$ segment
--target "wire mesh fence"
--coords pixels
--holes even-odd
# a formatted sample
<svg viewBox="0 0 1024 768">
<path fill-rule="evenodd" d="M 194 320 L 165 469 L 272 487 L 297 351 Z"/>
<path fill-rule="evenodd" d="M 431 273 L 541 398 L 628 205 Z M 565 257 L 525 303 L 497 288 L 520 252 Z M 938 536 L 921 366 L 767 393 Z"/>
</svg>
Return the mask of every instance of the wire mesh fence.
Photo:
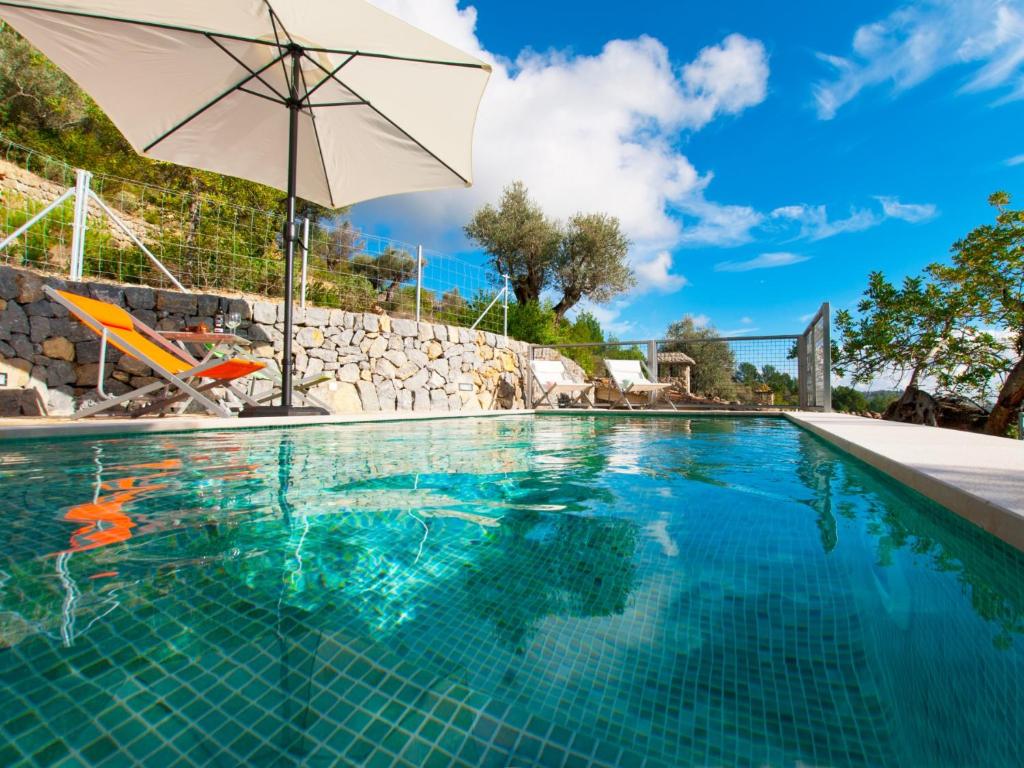
<svg viewBox="0 0 1024 768">
<path fill-rule="evenodd" d="M 168 288 L 175 286 L 159 265 L 189 290 L 225 291 L 281 297 L 284 283 L 283 229 L 285 220 L 284 210 L 262 210 L 180 190 L 171 190 L 110 175 L 91 174 L 89 188 L 125 226 L 118 228 L 94 198 L 85 207 L 84 247 L 81 258 L 81 276 Z M 303 229 L 308 247 L 303 281 L 296 274 L 296 283 L 305 286 L 303 300 L 318 306 L 358 311 L 384 310 L 393 315 L 464 326 L 479 322 L 478 328 L 501 333 L 503 322 L 501 302 L 484 312 L 501 290 L 502 278 L 483 265 L 358 230 L 348 222 L 333 218 L 310 221 Z M 7 238 L 76 184 L 76 168 L 0 136 L 0 237 Z M 72 253 L 75 224 L 75 199 L 65 199 L 0 252 L 0 262 L 64 274 L 74 269 Z M 153 259 L 131 238 L 139 239 Z"/>
<path fill-rule="evenodd" d="M 830 385 L 824 351 L 828 344 L 812 334 L 828 324 L 828 307 L 824 305 L 815 320 L 804 334 L 741 337 L 669 339 L 590 344 L 569 344 L 534 348 L 532 355 L 537 358 L 550 357 L 549 349 L 573 360 L 594 383 L 593 399 L 597 406 L 648 405 L 655 401 L 654 395 L 645 391 L 630 392 L 630 385 L 647 381 L 666 385 L 664 396 L 677 407 L 704 408 L 740 407 L 829 409 Z M 616 375 L 606 360 L 636 360 L 639 365 L 632 376 Z M 535 401 L 540 390 L 534 386 Z"/>
</svg>

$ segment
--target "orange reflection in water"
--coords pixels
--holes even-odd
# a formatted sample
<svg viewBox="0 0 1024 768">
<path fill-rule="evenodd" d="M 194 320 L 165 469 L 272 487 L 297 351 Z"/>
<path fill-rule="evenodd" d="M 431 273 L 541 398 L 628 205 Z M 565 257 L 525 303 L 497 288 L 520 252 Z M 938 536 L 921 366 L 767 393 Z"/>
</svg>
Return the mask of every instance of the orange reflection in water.
<svg viewBox="0 0 1024 768">
<path fill-rule="evenodd" d="M 166 488 L 166 483 L 154 483 L 153 481 L 181 469 L 183 463 L 175 458 L 159 462 L 135 465 L 131 469 L 158 471 L 141 477 L 129 477 L 102 483 L 99 488 L 99 493 L 94 501 L 72 506 L 65 515 L 67 521 L 86 523 L 71 534 L 69 552 L 80 552 L 125 541 L 131 538 L 131 530 L 136 524 L 123 510 L 124 506 L 143 494 Z"/>
</svg>

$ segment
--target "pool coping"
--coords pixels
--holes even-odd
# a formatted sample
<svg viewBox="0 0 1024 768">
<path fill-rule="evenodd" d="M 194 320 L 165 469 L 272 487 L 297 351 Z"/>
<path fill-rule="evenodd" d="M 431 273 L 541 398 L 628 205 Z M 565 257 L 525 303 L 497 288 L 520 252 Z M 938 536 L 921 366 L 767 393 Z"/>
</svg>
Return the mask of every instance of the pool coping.
<svg viewBox="0 0 1024 768">
<path fill-rule="evenodd" d="M 200 431 L 230 431 L 349 424 L 383 423 L 471 418 L 490 418 L 508 416 L 525 416 L 534 414 L 533 409 L 509 409 L 507 410 L 451 412 L 419 412 L 411 411 L 295 417 L 222 418 L 202 415 L 143 419 L 117 418 L 92 419 L 87 421 L 40 419 L 14 418 L 0 419 L 0 448 L 4 442 L 58 438 L 101 437 L 195 432 Z"/>
<path fill-rule="evenodd" d="M 583 415 L 606 417 L 676 417 L 689 418 L 742 417 L 781 418 L 809 432 L 938 503 L 1018 549 L 1024 552 L 1024 442 L 984 435 L 866 418 L 846 414 L 756 409 L 660 410 L 525 409 L 455 412 L 385 412 L 312 417 L 229 419 L 201 416 L 160 419 L 50 420 L 0 419 L 0 445 L 12 441 L 83 437 L 104 437 L 208 431 L 271 429 L 311 426 L 527 416 L 549 417 Z"/>
</svg>

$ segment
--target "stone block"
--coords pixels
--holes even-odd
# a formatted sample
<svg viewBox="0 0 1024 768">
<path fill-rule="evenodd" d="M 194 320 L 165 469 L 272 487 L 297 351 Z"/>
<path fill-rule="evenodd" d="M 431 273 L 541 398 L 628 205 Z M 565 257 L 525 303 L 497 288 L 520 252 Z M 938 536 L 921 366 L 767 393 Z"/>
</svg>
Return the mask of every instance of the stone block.
<svg viewBox="0 0 1024 768">
<path fill-rule="evenodd" d="M 348 413 L 358 413 L 362 411 L 362 404 L 356 387 L 353 383 L 339 382 L 329 382 L 314 388 L 313 394 L 327 404 L 332 412 L 339 414 Z"/>
<path fill-rule="evenodd" d="M 34 343 L 39 343 L 48 338 L 51 334 L 51 327 L 50 318 L 41 316 L 33 316 L 29 315 L 30 331 L 30 340 Z"/>
<path fill-rule="evenodd" d="M 132 375 L 139 376 L 144 376 L 150 374 L 151 370 L 146 364 L 127 355 L 123 355 L 117 362 L 117 368 Z"/>
<path fill-rule="evenodd" d="M 142 286 L 126 286 L 123 290 L 126 303 L 129 308 L 137 310 L 152 310 L 155 306 L 156 298 L 154 290 L 150 288 Z"/>
<path fill-rule="evenodd" d="M 30 318 L 37 317 L 53 318 L 57 316 L 57 310 L 61 307 L 44 295 L 44 298 L 26 305 L 22 308 Z"/>
<path fill-rule="evenodd" d="M 243 322 L 247 322 L 253 319 L 253 311 L 249 302 L 244 299 L 236 298 L 231 298 L 226 300 L 226 312 L 230 313 L 234 311 L 238 313 Z"/>
<path fill-rule="evenodd" d="M 372 341 L 367 351 L 367 353 L 371 359 L 381 357 L 387 349 L 387 340 L 384 336 L 379 336 Z"/>
<path fill-rule="evenodd" d="M 388 379 L 377 385 L 377 397 L 381 411 L 395 411 L 397 407 L 397 393 L 393 382 Z"/>
<path fill-rule="evenodd" d="M 16 299 L 19 293 L 19 288 L 17 280 L 18 272 L 13 268 L 6 266 L 0 266 L 0 299 L 9 300 Z"/>
<path fill-rule="evenodd" d="M 394 365 L 385 358 L 379 358 L 376 363 L 374 370 L 375 373 L 384 378 L 390 380 L 396 378 L 397 371 Z"/>
<path fill-rule="evenodd" d="M 430 396 L 426 389 L 417 389 L 413 391 L 413 411 L 430 411 Z"/>
<path fill-rule="evenodd" d="M 24 271 L 20 271 L 16 273 L 16 283 L 18 288 L 18 292 L 16 296 L 17 301 L 22 304 L 28 304 L 43 299 L 45 295 L 42 290 L 44 283 L 41 277 L 33 273 Z"/>
<path fill-rule="evenodd" d="M 409 337 L 418 335 L 418 325 L 415 320 L 400 319 L 396 318 L 392 320 L 392 332 L 400 336 Z"/>
<path fill-rule="evenodd" d="M 305 376 L 316 376 L 323 372 L 323 360 L 310 356 L 307 363 L 305 371 Z"/>
<path fill-rule="evenodd" d="M 253 304 L 252 311 L 252 320 L 257 323 L 265 325 L 273 325 L 277 320 L 277 305 L 266 301 L 257 301 Z"/>
<path fill-rule="evenodd" d="M 401 381 L 405 381 L 415 374 L 421 368 L 411 362 L 408 362 L 396 370 L 395 377 L 396 378 Z"/>
<path fill-rule="evenodd" d="M 422 322 L 417 323 L 417 339 L 422 342 L 429 341 L 434 338 L 433 327 L 430 323 Z"/>
<path fill-rule="evenodd" d="M 404 384 L 405 388 L 412 390 L 417 390 L 425 387 L 430 375 L 428 369 L 421 369 L 410 377 L 405 380 Z"/>
<path fill-rule="evenodd" d="M 27 315 L 19 304 L 15 301 L 7 301 L 6 307 L 0 314 L 0 338 L 6 339 L 11 337 L 15 333 L 28 335 L 30 332 L 30 327 Z"/>
<path fill-rule="evenodd" d="M 29 360 L 35 359 L 36 348 L 26 335 L 18 334 L 13 334 L 10 339 L 10 346 L 12 346 L 19 357 Z"/>
<path fill-rule="evenodd" d="M 50 387 L 56 387 L 69 384 L 76 383 L 78 378 L 76 367 L 70 362 L 63 360 L 53 360 L 50 364 L 46 366 L 46 384 Z M 99 369 L 94 364 L 93 369 Z M 95 376 L 92 381 L 95 383 Z"/>
<path fill-rule="evenodd" d="M 441 357 L 445 351 L 441 343 L 434 341 L 428 343 L 426 353 L 429 359 L 435 359 Z"/>
<path fill-rule="evenodd" d="M 378 316 L 379 318 L 379 325 L 381 333 L 391 333 L 391 319 L 387 314 L 382 314 Z"/>
<path fill-rule="evenodd" d="M 429 361 L 428 355 L 420 350 L 413 348 L 405 350 L 405 354 L 408 362 L 418 367 L 426 366 Z"/>
<path fill-rule="evenodd" d="M 407 356 L 403 351 L 395 350 L 388 350 L 383 355 L 384 358 L 393 364 L 396 368 L 400 368 L 408 362 Z"/>
<path fill-rule="evenodd" d="M 212 317 L 218 313 L 220 309 L 220 297 L 214 295 L 204 294 L 196 295 L 197 305 L 197 315 L 204 317 Z"/>
<path fill-rule="evenodd" d="M 91 298 L 101 301 L 121 306 L 125 305 L 125 296 L 123 288 L 121 286 L 102 283 L 91 283 L 89 286 L 89 293 Z"/>
<path fill-rule="evenodd" d="M 358 381 L 360 376 L 359 367 L 354 363 L 349 363 L 344 365 L 339 369 L 337 377 L 340 382 L 354 383 Z"/>
<path fill-rule="evenodd" d="M 379 316 L 367 313 L 362 313 L 362 327 L 365 332 L 379 332 L 380 327 Z"/>
<path fill-rule="evenodd" d="M 396 410 L 401 411 L 411 411 L 413 408 L 413 393 L 406 389 L 401 389 L 397 391 L 396 400 Z"/>
<path fill-rule="evenodd" d="M 172 291 L 162 290 L 156 291 L 156 308 L 158 311 L 189 316 L 193 316 L 197 314 L 197 300 L 195 295 L 191 294 L 185 294 Z"/>
<path fill-rule="evenodd" d="M 448 397 L 446 393 L 440 389 L 433 389 L 430 394 L 430 410 L 435 411 L 449 411 Z"/>
<path fill-rule="evenodd" d="M 46 405 L 48 413 L 53 416 L 69 416 L 73 414 L 75 409 L 75 398 L 73 389 L 67 386 L 61 386 L 47 389 Z"/>
<path fill-rule="evenodd" d="M 306 315 L 305 322 L 307 326 L 312 326 L 322 328 L 328 325 L 330 317 L 330 310 L 317 307 L 309 307 L 306 311 Z"/>
<path fill-rule="evenodd" d="M 318 348 L 322 346 L 325 340 L 324 332 L 318 328 L 308 327 L 303 327 L 298 332 L 295 339 L 296 343 L 303 347 L 310 348 Z"/>
<path fill-rule="evenodd" d="M 75 346 L 66 337 L 58 337 L 48 338 L 42 342 L 42 351 L 45 356 L 49 358 L 70 362 L 75 360 Z"/>
<path fill-rule="evenodd" d="M 443 342 L 448 340 L 448 333 L 447 326 L 441 325 L 433 325 L 433 334 L 434 338 L 438 341 Z"/>
<path fill-rule="evenodd" d="M 359 394 L 360 401 L 364 412 L 376 412 L 381 410 L 375 385 L 370 381 L 361 380 L 356 383 L 356 387 Z"/>
</svg>

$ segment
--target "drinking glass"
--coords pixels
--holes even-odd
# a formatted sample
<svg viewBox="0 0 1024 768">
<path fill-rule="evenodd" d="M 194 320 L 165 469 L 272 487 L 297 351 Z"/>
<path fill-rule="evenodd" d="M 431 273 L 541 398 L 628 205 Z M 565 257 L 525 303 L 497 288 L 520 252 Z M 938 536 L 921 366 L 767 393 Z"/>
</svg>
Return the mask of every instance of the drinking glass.
<svg viewBox="0 0 1024 768">
<path fill-rule="evenodd" d="M 227 316 L 226 325 L 233 334 L 237 328 L 238 328 L 241 322 L 241 316 L 239 312 L 230 312 Z"/>
</svg>

